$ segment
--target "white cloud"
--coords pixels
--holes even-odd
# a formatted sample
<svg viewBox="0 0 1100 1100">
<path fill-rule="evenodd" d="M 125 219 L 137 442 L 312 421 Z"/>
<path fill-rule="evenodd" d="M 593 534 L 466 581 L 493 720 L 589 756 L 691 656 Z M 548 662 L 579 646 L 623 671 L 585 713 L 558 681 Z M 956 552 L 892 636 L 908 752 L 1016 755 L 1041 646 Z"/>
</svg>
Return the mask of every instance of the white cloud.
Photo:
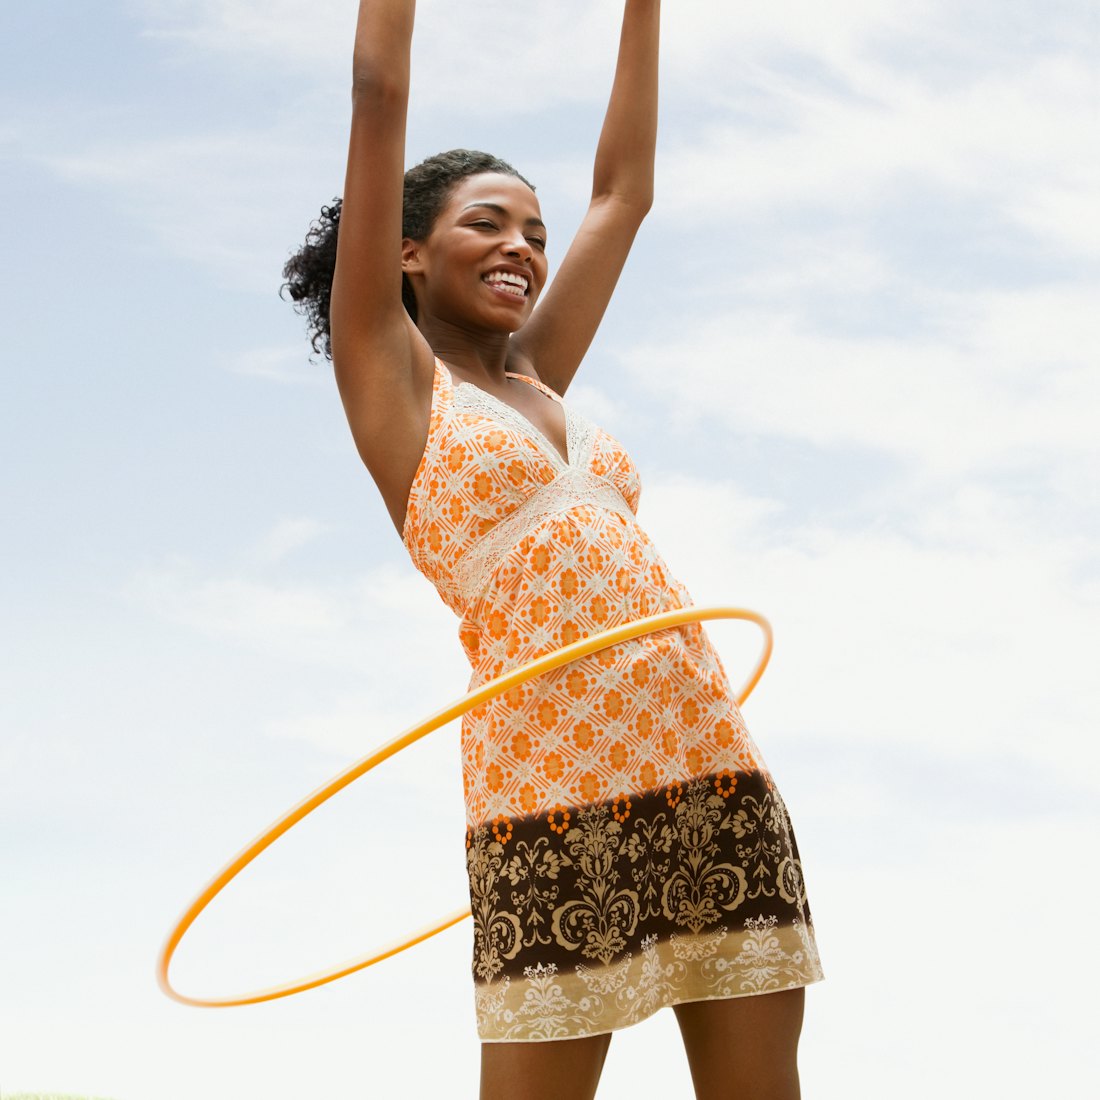
<svg viewBox="0 0 1100 1100">
<path fill-rule="evenodd" d="M 887 61 L 844 70 L 848 85 L 837 87 L 808 82 L 807 72 L 763 65 L 725 72 L 703 85 L 699 95 L 713 97 L 714 105 L 702 126 L 690 126 L 664 137 L 659 165 L 657 216 L 682 222 L 686 215 L 701 219 L 803 209 L 832 212 L 850 221 L 861 210 L 906 187 L 933 186 L 960 200 L 981 202 L 1066 255 L 1097 256 L 1100 216 L 1092 199 L 1100 182 L 1100 143 L 1093 120 L 1094 79 L 1089 63 L 1071 57 L 1021 54 L 1015 66 L 991 73 L 977 73 L 960 85 L 939 86 L 925 72 L 899 72 Z"/>
<path fill-rule="evenodd" d="M 257 563 L 270 565 L 279 563 L 296 551 L 331 531 L 331 527 L 310 517 L 283 518 L 255 544 L 250 555 Z"/>
<path fill-rule="evenodd" d="M 424 638 L 454 619 L 429 584 L 409 568 L 397 570 L 390 564 L 356 578 L 299 581 L 261 577 L 252 570 L 235 570 L 213 575 L 204 574 L 193 562 L 180 558 L 140 571 L 129 585 L 129 596 L 137 603 L 166 620 L 256 651 L 273 653 L 305 663 L 352 664 L 360 668 L 385 667 L 391 658 L 428 645 Z M 268 540 L 273 544 L 300 537 L 302 530 L 277 529 L 258 544 L 262 553 Z M 457 624 L 451 623 L 451 641 L 457 633 Z"/>
<path fill-rule="evenodd" d="M 288 385 L 302 385 L 313 386 L 330 384 L 330 379 L 325 378 L 321 372 L 303 363 L 303 355 L 300 347 L 277 346 L 251 349 L 236 355 L 227 364 L 227 369 L 233 373 Z"/>
<path fill-rule="evenodd" d="M 678 426 L 701 424 L 742 433 L 804 440 L 820 447 L 861 447 L 920 466 L 924 472 L 943 476 L 978 470 L 1094 461 L 1100 446 L 1094 412 L 1100 405 L 1100 375 L 1093 369 L 1092 350 L 1100 345 L 1100 316 L 1091 306 L 1098 298 L 1097 287 L 949 294 L 926 304 L 945 332 L 936 336 L 840 336 L 815 330 L 814 322 L 798 314 L 808 299 L 789 299 L 788 306 L 733 307 L 688 327 L 690 337 L 625 350 L 621 358 L 629 376 L 655 396 Z M 693 384 L 687 387 L 671 364 L 692 362 Z"/>
<path fill-rule="evenodd" d="M 1054 181 L 1035 189 L 1033 193 L 1014 196 L 1006 200 L 1006 210 L 1011 216 L 1038 236 L 1055 243 L 1067 253 L 1093 257 L 1100 255 L 1100 206 L 1097 202 L 1097 195 L 1100 190 L 1100 139 L 1093 139 L 1091 149 L 1087 144 L 1081 151 L 1082 162 L 1061 182 Z"/>
<path fill-rule="evenodd" d="M 781 5 L 734 6 L 713 4 L 705 0 L 682 0 L 663 11 L 663 35 L 672 69 L 679 75 L 712 78 L 716 73 L 726 74 L 755 59 L 774 58 L 778 53 L 813 59 L 824 66 L 843 62 L 848 67 L 859 59 L 860 54 L 876 43 L 900 33 L 915 34 L 937 17 L 940 5 L 922 0 L 907 4 L 892 0 L 841 0 L 826 7 L 809 0 L 791 0 Z"/>
<path fill-rule="evenodd" d="M 458 621 L 426 581 L 407 564 L 382 566 L 356 575 L 327 578 L 288 576 L 285 557 L 293 549 L 323 532 L 314 521 L 290 521 L 279 524 L 244 555 L 247 565 L 205 571 L 189 560 L 178 559 L 141 570 L 127 587 L 130 601 L 161 621 L 188 628 L 199 640 L 230 644 L 243 671 L 257 669 L 262 682 L 270 679 L 275 660 L 284 664 L 296 690 L 288 690 L 282 712 L 265 720 L 264 729 L 270 736 L 304 742 L 331 754 L 354 755 L 404 730 L 431 703 L 439 707 L 464 694 L 471 674 L 457 637 Z M 348 690 L 349 674 L 356 688 Z"/>
<path fill-rule="evenodd" d="M 553 102 L 583 101 L 609 88 L 616 39 L 614 6 L 557 4 L 523 8 L 498 0 L 464 5 L 460 18 L 447 0 L 420 0 L 413 49 L 413 78 L 417 108 L 482 111 L 489 103 L 494 115 L 529 112 Z M 299 79 L 306 73 L 311 81 L 350 89 L 356 5 L 337 0 L 321 0 L 308 6 L 292 0 L 200 0 L 144 0 L 140 5 L 151 36 L 178 41 L 206 54 L 291 66 Z M 561 80 L 561 58 L 568 55 L 570 80 Z M 505 93 L 500 83 L 503 73 L 513 82 Z M 512 89 L 517 78 L 521 81 L 518 94 Z"/>
<path fill-rule="evenodd" d="M 182 42 L 197 50 L 218 54 L 259 57 L 306 65 L 324 61 L 331 65 L 334 59 L 346 55 L 350 60 L 350 47 L 355 27 L 355 5 L 333 0 L 316 0 L 308 6 L 291 0 L 271 0 L 266 4 L 247 0 L 135 0 L 132 7 L 145 19 L 147 36 Z"/>
<path fill-rule="evenodd" d="M 171 254 L 198 262 L 234 286 L 269 292 L 279 284 L 281 270 L 292 247 L 304 236 L 310 214 L 301 219 L 300 195 L 311 192 L 325 198 L 342 171 L 342 152 L 333 146 L 319 145 L 293 121 L 267 129 L 157 138 L 122 144 L 94 146 L 81 153 L 29 155 L 53 168 L 64 179 L 105 189 L 137 213 Z M 327 148 L 333 156 L 326 172 L 323 152 Z M 254 371 L 263 367 L 254 362 L 243 364 Z"/>
<path fill-rule="evenodd" d="M 131 592 L 143 603 L 169 620 L 212 633 L 250 642 L 267 642 L 277 637 L 317 638 L 329 635 L 347 626 L 348 619 L 346 607 L 318 586 L 294 586 L 271 584 L 245 576 L 206 578 L 197 575 L 188 563 L 180 561 L 160 568 L 145 570 L 136 579 Z"/>
<path fill-rule="evenodd" d="M 324 708 L 309 712 L 282 716 L 269 722 L 265 731 L 269 736 L 305 742 L 331 753 L 352 758 L 362 755 L 366 750 L 403 732 L 411 725 L 407 706 L 379 707 L 377 696 L 371 693 L 362 693 L 331 702 Z"/>
</svg>

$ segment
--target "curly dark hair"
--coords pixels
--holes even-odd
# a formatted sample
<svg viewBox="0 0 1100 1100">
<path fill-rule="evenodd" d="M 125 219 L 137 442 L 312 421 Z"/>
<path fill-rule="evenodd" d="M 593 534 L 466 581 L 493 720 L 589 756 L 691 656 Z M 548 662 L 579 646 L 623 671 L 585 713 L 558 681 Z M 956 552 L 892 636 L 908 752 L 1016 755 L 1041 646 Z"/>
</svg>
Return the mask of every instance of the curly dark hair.
<svg viewBox="0 0 1100 1100">
<path fill-rule="evenodd" d="M 279 294 L 288 291 L 297 311 L 306 316 L 313 350 L 331 360 L 330 304 L 342 200 L 336 196 L 331 204 L 322 206 L 319 218 L 311 224 L 302 247 L 287 260 L 282 272 L 285 279 Z M 428 158 L 405 173 L 403 195 L 402 236 L 415 240 L 426 238 L 455 185 L 464 178 L 481 173 L 500 173 L 515 176 L 534 190 L 534 186 L 513 167 L 500 158 L 476 150 L 454 149 Z M 416 303 L 410 283 L 402 275 L 402 301 L 413 322 L 417 319 Z"/>
</svg>

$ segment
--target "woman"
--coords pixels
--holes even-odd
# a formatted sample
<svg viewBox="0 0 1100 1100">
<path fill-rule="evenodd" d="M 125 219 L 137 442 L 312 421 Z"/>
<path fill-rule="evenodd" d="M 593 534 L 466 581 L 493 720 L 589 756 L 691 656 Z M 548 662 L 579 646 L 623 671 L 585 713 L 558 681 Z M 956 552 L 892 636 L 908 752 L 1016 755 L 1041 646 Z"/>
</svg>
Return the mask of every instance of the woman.
<svg viewBox="0 0 1100 1100">
<path fill-rule="evenodd" d="M 656 124 L 659 0 L 626 0 L 614 87 L 596 156 L 592 202 L 551 289 L 547 292 L 546 230 L 534 190 L 509 164 L 485 154 L 453 149 L 403 174 L 413 0 L 361 0 L 355 41 L 352 126 L 344 199 L 327 209 L 285 271 L 292 295 L 312 319 L 314 347 L 331 355 L 351 432 L 414 562 L 461 619 L 459 636 L 472 667 L 471 687 L 584 636 L 691 602 L 634 518 L 641 484 L 625 448 L 562 401 L 597 329 L 640 223 L 651 205 Z M 483 1045 L 481 1098 L 593 1097 L 612 1031 L 673 1005 L 683 1035 L 697 1097 L 798 1097 L 796 1055 L 805 986 L 821 977 L 794 839 L 782 801 L 741 719 L 720 661 L 697 622 L 622 643 L 526 683 L 470 712 L 463 720 L 462 743 L 478 1028 Z"/>
</svg>

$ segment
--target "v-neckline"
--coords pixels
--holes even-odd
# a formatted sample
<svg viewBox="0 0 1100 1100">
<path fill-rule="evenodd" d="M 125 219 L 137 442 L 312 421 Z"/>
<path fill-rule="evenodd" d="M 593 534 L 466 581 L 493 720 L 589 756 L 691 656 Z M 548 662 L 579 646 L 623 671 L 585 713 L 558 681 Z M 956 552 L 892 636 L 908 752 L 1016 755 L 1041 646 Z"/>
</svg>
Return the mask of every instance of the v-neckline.
<svg viewBox="0 0 1100 1100">
<path fill-rule="evenodd" d="M 521 420 L 537 440 L 541 440 L 545 447 L 561 464 L 567 467 L 572 466 L 569 444 L 569 414 L 565 403 L 543 394 L 548 399 L 562 408 L 565 430 L 566 454 L 564 458 L 553 442 L 525 415 L 512 405 L 486 390 L 472 383 L 462 380 L 456 382 L 453 374 L 440 359 L 439 361 L 448 374 L 454 391 L 466 386 L 489 399 Z M 505 372 L 508 377 L 522 377 L 514 372 Z"/>
</svg>

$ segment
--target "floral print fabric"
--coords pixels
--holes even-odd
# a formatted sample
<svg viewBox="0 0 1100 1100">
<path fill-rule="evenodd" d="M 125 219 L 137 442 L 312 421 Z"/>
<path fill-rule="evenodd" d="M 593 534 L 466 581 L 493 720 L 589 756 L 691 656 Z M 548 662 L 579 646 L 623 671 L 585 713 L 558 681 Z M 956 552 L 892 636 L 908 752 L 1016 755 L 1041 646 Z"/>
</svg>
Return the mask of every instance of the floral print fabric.
<svg viewBox="0 0 1100 1100">
<path fill-rule="evenodd" d="M 475 935 L 473 964 L 479 1032 L 485 1042 L 565 1038 L 613 1030 L 680 1001 L 745 995 L 808 984 L 821 976 L 795 841 L 785 807 L 742 720 L 719 657 L 698 622 L 623 642 L 549 672 L 471 710 L 462 720 L 462 759 L 467 818 L 467 852 Z M 626 622 L 692 603 L 635 519 L 641 490 L 637 469 L 620 443 L 577 413 L 541 382 L 516 374 L 559 405 L 566 427 L 566 456 L 516 409 L 470 383 L 456 383 L 437 359 L 428 439 L 411 491 L 402 539 L 414 562 L 460 619 L 459 637 L 472 668 L 471 688 L 571 642 Z"/>
</svg>

